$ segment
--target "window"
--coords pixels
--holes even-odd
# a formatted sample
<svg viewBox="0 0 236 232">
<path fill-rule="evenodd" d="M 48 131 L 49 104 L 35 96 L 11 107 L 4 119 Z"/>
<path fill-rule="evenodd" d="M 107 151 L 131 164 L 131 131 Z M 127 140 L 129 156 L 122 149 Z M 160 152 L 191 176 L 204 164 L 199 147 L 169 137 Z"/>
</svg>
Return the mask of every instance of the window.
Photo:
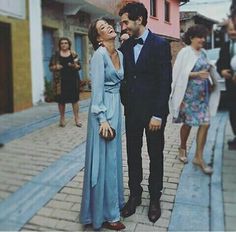
<svg viewBox="0 0 236 232">
<path fill-rule="evenodd" d="M 150 15 L 154 17 L 157 17 L 156 8 L 156 0 L 150 0 Z"/>
<path fill-rule="evenodd" d="M 170 5 L 169 1 L 165 0 L 165 9 L 164 7 L 165 14 L 165 20 L 166 22 L 170 22 Z"/>
</svg>

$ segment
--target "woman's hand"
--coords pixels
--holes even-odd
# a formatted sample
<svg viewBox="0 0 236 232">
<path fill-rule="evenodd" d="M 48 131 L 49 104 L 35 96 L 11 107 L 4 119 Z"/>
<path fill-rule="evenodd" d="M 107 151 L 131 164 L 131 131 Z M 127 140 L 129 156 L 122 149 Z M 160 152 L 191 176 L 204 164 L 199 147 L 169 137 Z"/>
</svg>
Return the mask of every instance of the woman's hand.
<svg viewBox="0 0 236 232">
<path fill-rule="evenodd" d="M 225 69 L 221 71 L 221 75 L 226 79 L 231 79 L 232 77 L 231 70 L 229 69 Z"/>
<path fill-rule="evenodd" d="M 80 65 L 77 63 L 68 63 L 68 66 L 75 69 L 80 69 Z"/>
<path fill-rule="evenodd" d="M 55 64 L 57 65 L 54 65 L 54 69 L 56 70 L 60 70 L 64 67 L 63 66 L 59 64 Z"/>
<path fill-rule="evenodd" d="M 192 79 L 199 78 L 203 79 L 207 79 L 208 78 L 210 74 L 208 70 L 203 70 L 201 71 L 195 72 L 191 72 L 189 77 Z"/>
<path fill-rule="evenodd" d="M 207 79 L 208 78 L 210 74 L 208 70 L 203 70 L 198 72 L 198 77 L 200 77 L 202 79 Z"/>
<path fill-rule="evenodd" d="M 111 136 L 113 136 L 113 132 L 108 122 L 106 121 L 101 123 L 99 133 L 103 133 L 101 134 L 105 137 L 108 137 L 108 130 L 110 132 Z"/>
</svg>

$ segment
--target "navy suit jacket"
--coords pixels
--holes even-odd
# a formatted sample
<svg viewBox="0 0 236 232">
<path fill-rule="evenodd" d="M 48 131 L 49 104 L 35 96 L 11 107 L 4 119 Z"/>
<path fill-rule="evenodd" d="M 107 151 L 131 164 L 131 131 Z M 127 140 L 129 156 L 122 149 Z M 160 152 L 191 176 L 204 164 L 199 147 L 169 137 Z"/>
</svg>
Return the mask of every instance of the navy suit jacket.
<svg viewBox="0 0 236 232">
<path fill-rule="evenodd" d="M 225 42 L 221 48 L 218 61 L 217 62 L 217 70 L 221 75 L 221 71 L 225 69 L 231 69 L 230 60 L 231 62 L 230 51 L 230 42 L 228 41 L 229 42 Z M 227 103 L 228 107 L 233 109 L 235 108 L 236 90 L 236 86 L 232 81 L 231 79 L 226 79 L 227 97 Z"/>
<path fill-rule="evenodd" d="M 133 37 L 123 43 L 120 49 L 124 56 L 124 68 L 125 74 L 124 79 L 121 85 L 121 99 L 125 109 L 125 114 L 136 117 L 149 120 L 153 116 L 159 117 L 165 120 L 168 114 L 168 102 L 171 89 L 172 75 L 171 55 L 169 43 L 164 39 L 155 35 L 150 31 L 138 58 L 136 65 L 134 60 L 133 41 Z"/>
</svg>

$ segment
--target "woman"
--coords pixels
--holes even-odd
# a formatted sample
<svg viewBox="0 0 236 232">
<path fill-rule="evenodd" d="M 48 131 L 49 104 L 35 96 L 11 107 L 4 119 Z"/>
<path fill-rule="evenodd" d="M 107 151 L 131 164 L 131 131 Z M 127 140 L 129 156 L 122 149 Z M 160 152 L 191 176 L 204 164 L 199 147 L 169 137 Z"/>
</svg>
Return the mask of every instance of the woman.
<svg viewBox="0 0 236 232">
<path fill-rule="evenodd" d="M 82 224 L 87 225 L 91 224 L 95 230 L 104 227 L 114 230 L 120 230 L 126 228 L 120 221 L 120 211 L 124 204 L 123 188 L 121 140 L 121 107 L 119 91 L 120 87 L 120 83 L 123 78 L 124 73 L 122 64 L 123 60 L 121 52 L 115 49 L 115 42 L 116 34 L 112 26 L 102 19 L 98 19 L 90 25 L 89 32 L 89 38 L 95 50 L 91 63 L 92 96 L 88 119 L 88 127 L 84 181 L 82 202 L 80 216 L 80 220 Z M 112 127 L 116 130 L 116 137 L 111 141 L 107 141 L 98 134 L 107 137 L 108 133 L 113 134 Z"/>
<path fill-rule="evenodd" d="M 213 85 L 213 78 L 218 79 L 217 73 L 214 67 L 209 62 L 203 49 L 204 44 L 207 31 L 205 27 L 201 25 L 196 25 L 189 28 L 184 37 L 185 42 L 188 46 L 182 49 L 177 56 L 173 69 L 173 73 L 172 92 L 171 92 L 169 104 L 174 123 L 183 123 L 180 132 L 181 143 L 179 149 L 179 160 L 186 164 L 188 161 L 186 154 L 186 143 L 192 126 L 199 126 L 196 141 L 196 149 L 195 156 L 193 160 L 193 164 L 198 165 L 205 174 L 212 174 L 213 170 L 210 166 L 206 165 L 203 159 L 203 152 L 210 123 L 210 116 L 213 116 L 216 112 L 219 101 L 219 92 L 214 83 L 215 90 L 211 92 Z"/>
<path fill-rule="evenodd" d="M 50 69 L 53 73 L 53 89 L 55 100 L 58 104 L 60 115 L 60 121 L 59 126 L 64 127 L 65 125 L 65 103 L 72 103 L 73 110 L 75 123 L 77 127 L 83 126 L 79 120 L 79 114 L 78 116 L 79 108 L 78 102 L 79 100 L 79 94 L 80 80 L 78 70 L 81 68 L 79 63 L 78 56 L 74 51 L 71 51 L 71 41 L 65 37 L 61 37 L 58 44 L 59 50 L 51 58 L 49 66 Z"/>
</svg>

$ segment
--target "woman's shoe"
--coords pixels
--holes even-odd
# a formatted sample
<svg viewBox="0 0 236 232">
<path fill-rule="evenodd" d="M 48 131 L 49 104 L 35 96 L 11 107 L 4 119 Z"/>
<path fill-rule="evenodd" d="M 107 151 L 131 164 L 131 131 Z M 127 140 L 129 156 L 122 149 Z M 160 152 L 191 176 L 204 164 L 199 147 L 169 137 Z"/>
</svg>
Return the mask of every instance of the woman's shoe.
<svg viewBox="0 0 236 232">
<path fill-rule="evenodd" d="M 77 128 L 78 127 L 82 127 L 82 123 L 81 122 L 77 122 L 79 123 L 76 123 Z"/>
<path fill-rule="evenodd" d="M 179 155 L 178 156 L 179 160 L 185 164 L 189 162 L 188 161 L 186 153 L 186 149 L 183 149 L 179 147 L 178 149 L 179 151 Z"/>
<path fill-rule="evenodd" d="M 65 127 L 65 120 L 64 119 L 60 119 L 59 126 L 60 127 Z"/>
<path fill-rule="evenodd" d="M 204 164 L 204 162 L 199 162 L 194 158 L 192 162 L 192 163 L 200 168 L 203 172 L 204 173 L 208 175 L 211 175 L 213 173 L 213 169 L 209 166 Z"/>
<path fill-rule="evenodd" d="M 109 229 L 111 230 L 115 230 L 119 231 L 117 230 L 122 230 L 126 228 L 124 224 L 119 221 L 117 222 L 104 222 L 103 224 L 103 228 Z"/>
</svg>

